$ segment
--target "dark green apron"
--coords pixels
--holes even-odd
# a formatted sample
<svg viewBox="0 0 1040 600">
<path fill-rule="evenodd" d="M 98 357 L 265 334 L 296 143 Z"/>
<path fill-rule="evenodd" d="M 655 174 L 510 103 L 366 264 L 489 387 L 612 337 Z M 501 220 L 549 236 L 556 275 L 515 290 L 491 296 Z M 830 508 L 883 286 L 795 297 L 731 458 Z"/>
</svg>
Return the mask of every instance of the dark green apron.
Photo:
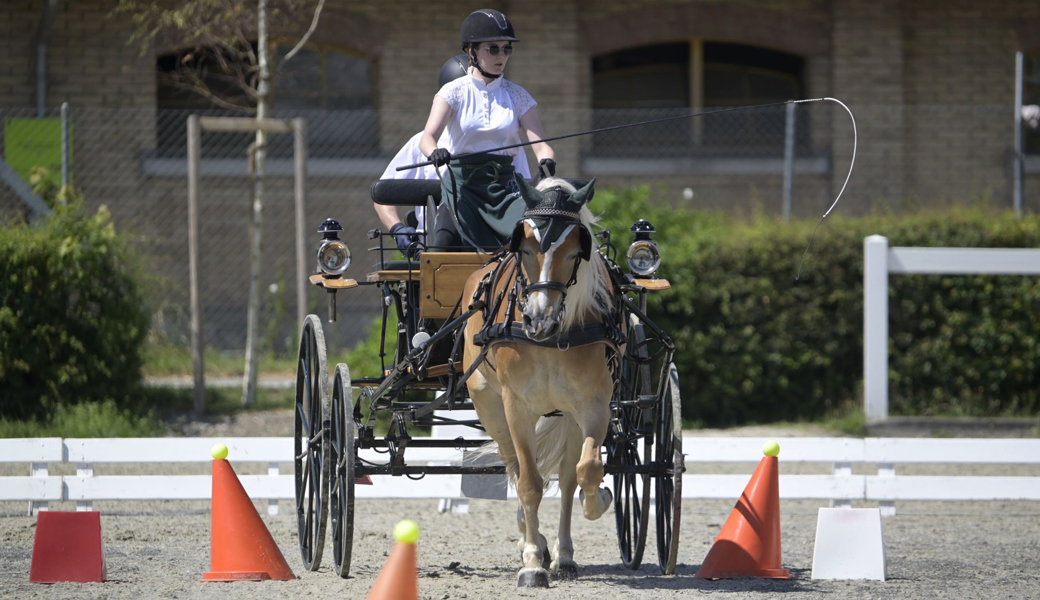
<svg viewBox="0 0 1040 600">
<path fill-rule="evenodd" d="M 458 188 L 457 198 L 452 185 L 452 178 L 446 174 L 442 178 L 442 199 L 448 202 L 452 213 L 457 217 L 462 239 L 468 245 L 472 243 L 485 250 L 493 251 L 508 243 L 516 223 L 521 219 L 525 209 L 525 203 L 521 201 L 513 176 L 514 170 L 512 157 L 488 154 L 478 154 L 452 160 L 449 165 Z"/>
</svg>

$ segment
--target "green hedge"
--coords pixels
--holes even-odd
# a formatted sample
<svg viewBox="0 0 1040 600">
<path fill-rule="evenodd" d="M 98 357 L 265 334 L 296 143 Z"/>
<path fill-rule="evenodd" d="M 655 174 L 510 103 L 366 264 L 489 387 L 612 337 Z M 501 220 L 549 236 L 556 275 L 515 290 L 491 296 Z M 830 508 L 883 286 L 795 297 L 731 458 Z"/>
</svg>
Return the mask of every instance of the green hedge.
<svg viewBox="0 0 1040 600">
<path fill-rule="evenodd" d="M 143 298 L 134 259 L 123 238 L 116 233 L 107 209 L 102 206 L 94 215 L 87 215 L 79 201 L 67 206 L 58 206 L 42 225 L 13 224 L 0 228 L 0 417 L 21 419 L 54 415 L 56 406 L 108 400 L 124 405 L 140 382 L 142 345 L 149 326 L 149 314 Z"/>
<path fill-rule="evenodd" d="M 820 226 L 798 281 L 798 265 L 817 220 L 787 222 L 759 215 L 739 219 L 708 212 L 671 209 L 648 202 L 649 188 L 598 191 L 591 207 L 602 215 L 621 253 L 631 238 L 626 230 L 637 217 L 647 218 L 655 225 L 664 260 L 659 275 L 673 283 L 670 291 L 651 295 L 651 316 L 675 338 L 685 418 L 711 426 L 829 417 L 862 404 L 863 238 L 874 233 L 888 237 L 890 246 L 1040 247 L 1040 218 L 1034 215 L 1018 220 L 1011 214 L 966 207 L 905 214 L 846 218 L 833 214 Z M 1036 415 L 1040 406 L 1040 282 L 1036 277 L 1002 276 L 894 276 L 890 278 L 890 412 L 895 415 Z"/>
</svg>

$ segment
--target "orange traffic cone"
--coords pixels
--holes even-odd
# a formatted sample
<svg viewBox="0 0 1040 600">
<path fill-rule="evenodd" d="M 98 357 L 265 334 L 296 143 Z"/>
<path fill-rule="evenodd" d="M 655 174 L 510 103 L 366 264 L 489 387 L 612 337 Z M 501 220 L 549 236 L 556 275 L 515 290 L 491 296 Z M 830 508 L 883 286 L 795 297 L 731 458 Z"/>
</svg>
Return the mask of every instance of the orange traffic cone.
<svg viewBox="0 0 1040 600">
<path fill-rule="evenodd" d="M 789 579 L 789 571 L 781 567 L 781 546 L 779 500 L 778 461 L 779 446 L 774 442 L 767 442 L 764 449 L 767 456 L 763 457 L 695 576 L 699 578 L 716 579 L 743 577 L 757 577 L 779 579 Z"/>
<path fill-rule="evenodd" d="M 212 489 L 211 550 L 211 571 L 203 574 L 203 581 L 288 580 L 296 578 L 270 533 L 226 458 L 228 449 L 222 444 L 217 444 L 214 449 Z"/>
<path fill-rule="evenodd" d="M 419 535 L 418 525 L 412 520 L 402 520 L 394 528 L 394 535 L 397 543 L 376 579 L 365 600 L 418 600 L 418 579 L 416 563 L 416 549 L 415 545 Z"/>
</svg>

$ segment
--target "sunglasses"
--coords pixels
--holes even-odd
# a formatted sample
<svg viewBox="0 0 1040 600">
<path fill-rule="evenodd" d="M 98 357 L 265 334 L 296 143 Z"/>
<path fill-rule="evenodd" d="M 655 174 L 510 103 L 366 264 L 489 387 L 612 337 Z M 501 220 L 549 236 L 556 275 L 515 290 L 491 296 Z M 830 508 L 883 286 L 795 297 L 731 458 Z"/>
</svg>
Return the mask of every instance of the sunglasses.
<svg viewBox="0 0 1040 600">
<path fill-rule="evenodd" d="M 506 56 L 510 56 L 513 51 L 513 45 L 507 45 L 500 47 L 497 45 L 491 45 L 484 48 L 492 56 L 499 56 L 500 51 Z"/>
</svg>

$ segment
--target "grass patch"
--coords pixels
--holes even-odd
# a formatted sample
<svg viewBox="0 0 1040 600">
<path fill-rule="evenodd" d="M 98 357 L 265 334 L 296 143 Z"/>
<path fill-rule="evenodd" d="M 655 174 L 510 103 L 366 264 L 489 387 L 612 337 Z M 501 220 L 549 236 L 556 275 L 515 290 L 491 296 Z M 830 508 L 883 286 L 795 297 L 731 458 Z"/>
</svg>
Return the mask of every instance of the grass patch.
<svg viewBox="0 0 1040 600">
<path fill-rule="evenodd" d="M 238 386 L 230 388 L 207 388 L 205 396 L 206 415 L 228 416 L 244 412 L 255 412 L 293 408 L 295 401 L 295 389 L 273 389 L 261 388 L 256 390 L 256 403 L 247 407 L 242 404 L 242 390 Z M 192 412 L 194 403 L 194 390 L 159 387 L 142 389 L 142 405 L 150 407 L 163 417 Z"/>
<path fill-rule="evenodd" d="M 143 376 L 147 377 L 166 376 L 191 376 L 193 372 L 193 362 L 190 348 L 161 345 L 149 345 L 144 352 Z M 205 350 L 204 359 L 206 375 L 214 377 L 227 377 L 240 376 L 244 374 L 245 361 L 243 353 L 224 352 L 210 348 Z M 278 356 L 266 354 L 258 358 L 258 371 L 262 373 L 295 376 L 296 368 L 296 356 Z"/>
<path fill-rule="evenodd" d="M 866 432 L 866 416 L 862 410 L 850 411 L 845 414 L 827 419 L 824 419 L 821 423 L 824 427 L 838 431 L 842 433 L 856 437 L 863 437 Z"/>
<path fill-rule="evenodd" d="M 47 420 L 28 419 L 23 421 L 0 419 L 0 438 L 61 437 L 69 438 L 148 437 L 161 435 L 166 431 L 153 411 L 138 414 L 126 409 L 121 409 L 111 400 L 99 402 L 89 402 L 73 405 L 59 405 Z"/>
</svg>

